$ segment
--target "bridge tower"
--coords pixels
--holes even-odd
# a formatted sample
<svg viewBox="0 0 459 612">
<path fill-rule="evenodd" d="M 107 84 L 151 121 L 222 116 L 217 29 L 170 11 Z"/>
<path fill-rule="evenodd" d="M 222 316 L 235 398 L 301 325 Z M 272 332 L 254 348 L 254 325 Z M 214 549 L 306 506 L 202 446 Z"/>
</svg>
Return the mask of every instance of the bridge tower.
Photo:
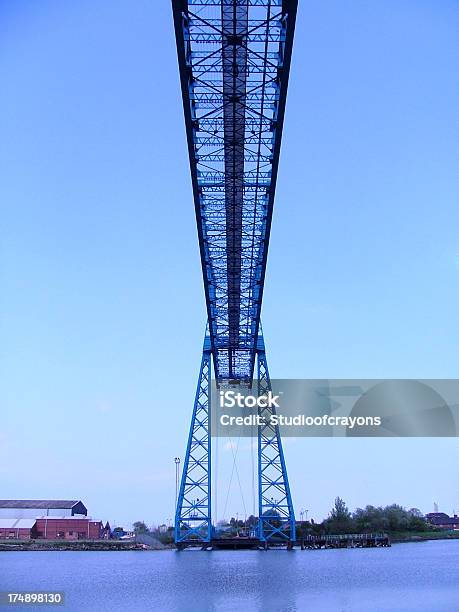
<svg viewBox="0 0 459 612">
<path fill-rule="evenodd" d="M 260 318 L 263 292 L 295 25 L 297 0 L 172 0 L 173 15 L 196 220 L 207 311 L 207 323 L 198 382 L 175 516 L 175 540 L 178 547 L 199 543 L 211 543 L 213 537 L 211 475 L 211 369 L 220 388 L 243 384 L 251 389 L 256 371 L 258 394 L 264 394 L 271 388 Z M 295 541 L 295 518 L 280 435 L 277 427 L 265 425 L 258 427 L 258 539 L 265 544 Z M 260 409 L 263 417 L 272 408 Z"/>
</svg>

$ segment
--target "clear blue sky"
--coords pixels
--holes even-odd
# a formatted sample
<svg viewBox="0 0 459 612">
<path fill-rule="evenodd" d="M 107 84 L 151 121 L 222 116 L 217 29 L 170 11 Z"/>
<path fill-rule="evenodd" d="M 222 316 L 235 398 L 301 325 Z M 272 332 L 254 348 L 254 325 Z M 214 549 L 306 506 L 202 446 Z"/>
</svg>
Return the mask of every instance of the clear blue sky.
<svg viewBox="0 0 459 612">
<path fill-rule="evenodd" d="M 93 516 L 123 522 L 160 522 L 172 517 L 175 455 L 183 455 L 199 362 L 205 313 L 170 6 L 168 0 L 82 0 L 75 2 L 12 0 L 0 3 L 0 263 L 1 313 L 0 322 L 0 498 L 82 498 Z M 458 3 L 452 0 L 388 0 L 384 2 L 300 0 L 264 303 L 263 318 L 272 377 L 458 377 L 459 225 L 457 162 L 458 154 Z M 320 520 L 339 493 L 351 506 L 397 502 L 430 511 L 435 500 L 445 512 L 459 507 L 458 440 L 420 440 L 298 439 L 285 445 L 295 504 Z M 227 512 L 242 511 L 235 497 Z"/>
</svg>

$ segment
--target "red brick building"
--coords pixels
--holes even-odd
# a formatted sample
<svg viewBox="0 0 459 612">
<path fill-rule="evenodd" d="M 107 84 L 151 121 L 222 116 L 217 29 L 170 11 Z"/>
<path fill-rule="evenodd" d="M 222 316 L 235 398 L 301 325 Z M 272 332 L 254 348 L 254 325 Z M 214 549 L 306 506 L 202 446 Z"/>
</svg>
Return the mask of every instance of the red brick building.
<svg viewBox="0 0 459 612">
<path fill-rule="evenodd" d="M 103 537 L 103 526 L 101 521 L 94 521 L 86 517 L 56 517 L 44 516 L 36 519 L 32 537 L 43 539 L 55 540 L 60 539 L 70 540 L 87 539 L 99 539 Z"/>
<path fill-rule="evenodd" d="M 433 525 L 441 529 L 450 530 L 459 530 L 459 518 L 455 513 L 453 517 L 449 517 L 446 513 L 440 512 L 434 512 L 426 515 L 426 519 Z"/>
</svg>

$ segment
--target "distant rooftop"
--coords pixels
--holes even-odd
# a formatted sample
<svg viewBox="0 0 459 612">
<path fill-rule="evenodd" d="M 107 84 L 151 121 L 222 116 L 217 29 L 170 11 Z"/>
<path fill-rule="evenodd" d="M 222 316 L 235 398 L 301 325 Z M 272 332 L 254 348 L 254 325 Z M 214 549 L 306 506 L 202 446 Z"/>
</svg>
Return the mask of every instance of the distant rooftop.
<svg viewBox="0 0 459 612">
<path fill-rule="evenodd" d="M 59 516 L 52 516 L 45 515 L 41 516 L 37 516 L 35 520 L 45 520 L 49 522 L 54 521 L 64 521 L 62 520 L 69 521 L 82 520 L 90 522 L 102 522 L 94 519 L 85 515 Z"/>
<path fill-rule="evenodd" d="M 446 513 L 442 512 L 432 512 L 434 513 L 430 513 L 426 514 L 426 517 L 433 518 L 449 518 L 449 517 Z"/>
<path fill-rule="evenodd" d="M 69 509 L 80 503 L 80 500 L 0 500 L 0 508 L 17 508 L 52 509 Z"/>
<path fill-rule="evenodd" d="M 451 517 L 444 513 L 439 512 L 437 513 L 430 513 L 425 516 L 432 524 L 442 526 L 449 525 L 454 526 L 459 524 L 459 517 L 455 516 Z"/>
</svg>

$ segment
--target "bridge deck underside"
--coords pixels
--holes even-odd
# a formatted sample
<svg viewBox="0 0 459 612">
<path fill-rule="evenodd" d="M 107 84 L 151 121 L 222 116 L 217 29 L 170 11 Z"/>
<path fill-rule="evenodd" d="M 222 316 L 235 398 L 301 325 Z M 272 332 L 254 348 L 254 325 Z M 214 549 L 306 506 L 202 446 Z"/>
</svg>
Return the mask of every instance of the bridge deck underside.
<svg viewBox="0 0 459 612">
<path fill-rule="evenodd" d="M 174 14 L 188 144 L 211 342 L 217 381 L 224 382 L 236 380 L 250 382 L 253 374 L 280 145 L 297 0 L 173 0 Z"/>
</svg>

